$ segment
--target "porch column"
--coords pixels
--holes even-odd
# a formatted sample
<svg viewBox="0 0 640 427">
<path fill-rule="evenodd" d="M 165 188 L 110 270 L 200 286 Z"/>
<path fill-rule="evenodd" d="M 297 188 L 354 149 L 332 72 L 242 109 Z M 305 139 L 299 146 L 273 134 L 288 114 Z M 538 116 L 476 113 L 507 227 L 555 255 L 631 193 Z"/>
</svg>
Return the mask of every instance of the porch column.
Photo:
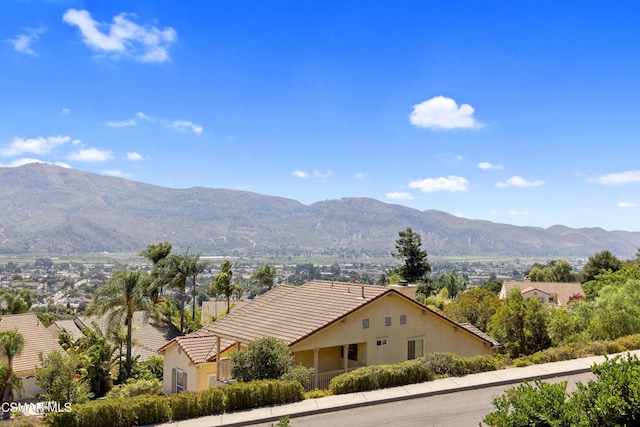
<svg viewBox="0 0 640 427">
<path fill-rule="evenodd" d="M 216 381 L 220 381 L 220 354 L 221 350 L 220 337 L 216 335 Z"/>
<path fill-rule="evenodd" d="M 343 368 L 345 372 L 346 373 L 348 369 L 348 350 L 349 346 L 350 345 L 346 344 L 344 345 L 343 346 Z"/>
<path fill-rule="evenodd" d="M 314 375 L 313 388 L 316 389 L 317 387 L 318 380 L 319 364 L 319 348 L 314 348 Z"/>
</svg>

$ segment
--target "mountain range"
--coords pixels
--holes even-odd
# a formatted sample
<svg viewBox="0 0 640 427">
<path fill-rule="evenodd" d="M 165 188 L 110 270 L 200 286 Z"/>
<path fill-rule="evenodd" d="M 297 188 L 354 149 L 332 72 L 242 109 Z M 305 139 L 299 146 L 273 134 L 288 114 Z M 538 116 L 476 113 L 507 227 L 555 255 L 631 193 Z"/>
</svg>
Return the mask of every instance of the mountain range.
<svg viewBox="0 0 640 427">
<path fill-rule="evenodd" d="M 23 166 L 0 169 L 0 254 L 74 254 L 104 252 L 137 252 L 153 243 L 168 241 L 179 251 L 189 247 L 192 252 L 218 255 L 269 256 L 336 255 L 346 257 L 388 257 L 393 250 L 399 231 L 409 227 L 421 235 L 424 248 L 433 256 L 455 256 L 538 257 L 551 258 L 588 256 L 605 249 L 624 259 L 633 258 L 640 243 L 640 233 L 589 228 L 575 229 L 559 225 L 548 228 L 518 226 L 461 218 L 436 210 L 421 211 L 368 198 L 344 198 L 305 205 L 295 200 L 236 190 L 204 188 L 173 189 L 46 164 L 28 164 Z"/>
</svg>

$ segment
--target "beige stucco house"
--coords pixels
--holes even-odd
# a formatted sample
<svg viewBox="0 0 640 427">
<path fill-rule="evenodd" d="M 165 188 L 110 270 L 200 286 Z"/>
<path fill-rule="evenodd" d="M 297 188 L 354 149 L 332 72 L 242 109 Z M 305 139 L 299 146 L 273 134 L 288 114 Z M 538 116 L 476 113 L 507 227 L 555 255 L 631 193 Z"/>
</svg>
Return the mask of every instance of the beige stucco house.
<svg viewBox="0 0 640 427">
<path fill-rule="evenodd" d="M 204 328 L 187 336 L 176 338 L 160 348 L 159 352 L 164 355 L 164 389 L 168 394 L 184 390 L 201 390 L 229 380 L 230 363 L 227 357 L 231 352 L 241 350 L 254 339 L 269 336 L 284 340 L 293 352 L 296 365 L 301 364 L 313 369 L 312 380 L 314 387 L 325 388 L 332 377 L 358 367 L 402 362 L 433 352 L 451 352 L 466 356 L 489 354 L 500 344 L 471 325 L 457 323 L 403 294 L 393 287 L 353 284 L 316 280 L 300 286 L 280 285 Z"/>
<path fill-rule="evenodd" d="M 31 313 L 25 313 L 23 314 L 14 314 L 4 315 L 0 317 L 0 331 L 6 331 L 17 330 L 24 338 L 24 348 L 21 354 L 15 357 L 13 361 L 13 368 L 16 375 L 22 379 L 23 385 L 23 389 L 15 398 L 18 400 L 29 399 L 44 391 L 35 384 L 34 372 L 42 366 L 40 362 L 39 355 L 48 356 L 51 352 L 56 351 L 66 354 L 64 350 L 39 320 L 35 314 Z M 6 357 L 2 355 L 2 359 L 6 362 Z"/>
<path fill-rule="evenodd" d="M 519 288 L 523 296 L 537 298 L 543 302 L 552 305 L 566 306 L 572 299 L 585 299 L 585 294 L 580 283 L 568 282 L 570 283 L 560 282 L 532 282 L 528 279 L 523 281 L 504 281 L 499 295 L 500 299 L 504 299 L 514 288 Z"/>
</svg>

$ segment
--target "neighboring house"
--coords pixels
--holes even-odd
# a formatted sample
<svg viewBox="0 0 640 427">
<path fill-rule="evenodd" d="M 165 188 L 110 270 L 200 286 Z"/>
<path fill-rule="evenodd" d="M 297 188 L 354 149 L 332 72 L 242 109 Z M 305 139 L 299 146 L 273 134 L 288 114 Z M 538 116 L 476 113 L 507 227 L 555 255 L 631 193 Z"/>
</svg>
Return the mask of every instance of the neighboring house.
<svg viewBox="0 0 640 427">
<path fill-rule="evenodd" d="M 150 318 L 145 318 L 145 313 L 142 311 L 136 311 L 133 316 L 132 355 L 134 358 L 138 356 L 140 362 L 146 361 L 152 356 L 157 355 L 157 349 L 171 340 L 180 335 L 178 329 L 172 326 L 162 325 L 158 324 Z M 55 322 L 48 328 L 52 335 L 57 338 L 59 333 L 62 329 L 66 330 L 70 335 L 74 341 L 83 336 L 82 330 L 96 323 L 103 333 L 107 332 L 107 327 L 108 315 L 100 316 L 81 316 L 75 319 Z"/>
<path fill-rule="evenodd" d="M 397 288 L 316 280 L 300 286 L 282 285 L 276 287 L 204 328 L 186 336 L 177 338 L 158 349 L 164 356 L 164 389 L 167 394 L 183 390 L 199 390 L 230 380 L 230 353 L 244 348 L 255 339 L 268 336 L 284 340 L 293 352 L 296 365 L 301 364 L 313 369 L 312 380 L 314 387 L 326 388 L 331 378 L 349 370 L 364 366 L 395 363 L 417 358 L 431 352 L 452 352 L 464 356 L 490 354 L 500 344 L 472 326 L 455 322 L 399 292 Z"/>
<path fill-rule="evenodd" d="M 4 315 L 0 318 L 0 330 L 5 331 L 16 329 L 24 338 L 25 342 L 24 348 L 21 354 L 14 358 L 13 363 L 13 368 L 16 375 L 22 379 L 24 389 L 16 398 L 16 400 L 27 399 L 45 391 L 35 385 L 34 373 L 37 368 L 41 367 L 39 356 L 41 354 L 45 357 L 54 351 L 59 351 L 66 354 L 55 338 L 51 335 L 34 313 L 24 313 L 24 314 Z"/>
<path fill-rule="evenodd" d="M 535 297 L 548 304 L 566 306 L 571 300 L 578 299 L 585 299 L 585 294 L 580 284 L 581 283 L 550 282 L 531 282 L 530 280 L 523 281 L 504 281 L 499 295 L 500 299 L 504 299 L 515 288 L 519 288 L 524 297 Z"/>
<path fill-rule="evenodd" d="M 227 304 L 226 300 L 210 300 L 208 301 L 203 301 L 201 308 L 201 325 L 206 325 L 210 323 L 217 318 L 225 313 L 227 309 Z M 235 301 L 231 302 L 231 310 L 236 309 L 247 303 L 249 301 L 244 301 Z"/>
</svg>

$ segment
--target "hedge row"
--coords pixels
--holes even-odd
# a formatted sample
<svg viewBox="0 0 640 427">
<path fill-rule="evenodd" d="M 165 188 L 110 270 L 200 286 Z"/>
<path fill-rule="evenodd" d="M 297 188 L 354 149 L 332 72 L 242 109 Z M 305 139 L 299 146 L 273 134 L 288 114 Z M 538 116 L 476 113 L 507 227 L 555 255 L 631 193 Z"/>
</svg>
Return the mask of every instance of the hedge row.
<svg viewBox="0 0 640 427">
<path fill-rule="evenodd" d="M 169 396 L 138 396 L 126 399 L 119 398 L 96 401 L 74 405 L 70 412 L 53 412 L 46 415 L 45 422 L 53 427 L 124 427 L 160 423 L 217 414 L 224 412 L 299 401 L 303 399 L 303 389 L 298 381 L 265 380 L 245 383 L 238 383 L 198 392 L 185 392 Z"/>
<path fill-rule="evenodd" d="M 432 353 L 418 359 L 392 365 L 384 365 L 365 367 L 343 374 L 332 379 L 330 383 L 329 388 L 332 394 L 342 394 L 373 390 L 422 382 L 429 381 L 437 377 L 448 376 L 461 376 L 473 373 L 495 370 L 499 367 L 497 359 L 491 356 L 462 357 L 451 353 Z"/>
<path fill-rule="evenodd" d="M 558 347 L 554 347 L 546 349 L 528 356 L 523 356 L 513 360 L 513 365 L 518 367 L 573 359 L 598 355 L 603 355 L 621 353 L 627 351 L 636 350 L 640 349 L 640 334 L 625 336 L 612 341 L 610 340 L 594 341 L 586 343 L 573 343 Z"/>
</svg>

